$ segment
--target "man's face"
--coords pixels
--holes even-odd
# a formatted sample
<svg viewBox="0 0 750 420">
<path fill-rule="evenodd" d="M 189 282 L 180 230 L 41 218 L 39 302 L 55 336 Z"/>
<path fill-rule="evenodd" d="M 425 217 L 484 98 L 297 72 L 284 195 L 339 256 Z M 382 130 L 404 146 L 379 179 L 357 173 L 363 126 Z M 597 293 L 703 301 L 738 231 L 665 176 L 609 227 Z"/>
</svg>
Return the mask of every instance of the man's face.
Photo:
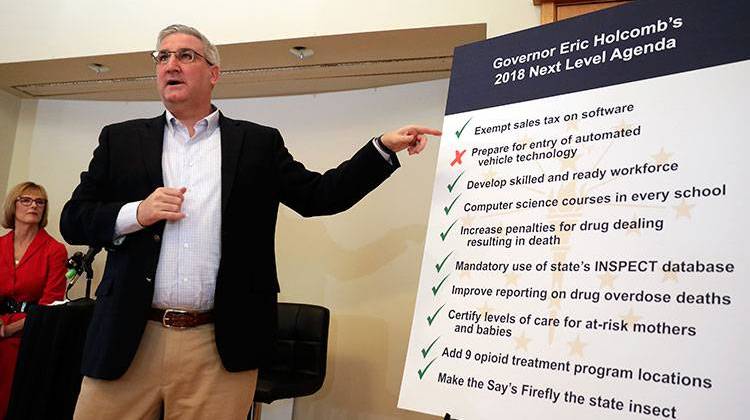
<svg viewBox="0 0 750 420">
<path fill-rule="evenodd" d="M 156 65 L 157 88 L 164 105 L 189 105 L 198 107 L 210 104 L 212 90 L 219 78 L 219 66 L 211 65 L 203 58 L 198 55 L 192 63 L 181 63 L 176 54 L 172 54 L 166 63 Z M 191 49 L 205 57 L 205 53 L 202 42 L 197 38 L 186 34 L 176 33 L 163 38 L 158 50 L 175 51 L 186 48 Z"/>
</svg>

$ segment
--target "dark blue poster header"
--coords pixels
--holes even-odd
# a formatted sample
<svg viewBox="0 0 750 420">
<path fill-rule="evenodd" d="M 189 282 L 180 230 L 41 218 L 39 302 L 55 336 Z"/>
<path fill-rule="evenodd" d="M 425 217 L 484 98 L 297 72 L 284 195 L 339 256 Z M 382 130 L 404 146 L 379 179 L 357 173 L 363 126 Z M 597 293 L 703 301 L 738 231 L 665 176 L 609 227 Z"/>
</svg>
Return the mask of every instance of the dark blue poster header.
<svg viewBox="0 0 750 420">
<path fill-rule="evenodd" d="M 618 84 L 746 60 L 750 57 L 750 2 L 743 0 L 637 0 L 625 5 L 460 47 L 455 50 L 446 111 L 447 115 Z"/>
</svg>

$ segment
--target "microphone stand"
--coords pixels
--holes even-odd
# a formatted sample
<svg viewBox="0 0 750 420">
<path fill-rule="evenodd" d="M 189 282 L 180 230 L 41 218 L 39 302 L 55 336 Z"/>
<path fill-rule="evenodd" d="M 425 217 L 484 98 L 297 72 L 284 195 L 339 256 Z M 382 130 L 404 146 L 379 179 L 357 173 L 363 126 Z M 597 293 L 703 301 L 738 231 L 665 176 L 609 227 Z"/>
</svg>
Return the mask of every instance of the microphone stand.
<svg viewBox="0 0 750 420">
<path fill-rule="evenodd" d="M 71 257 L 66 264 L 71 274 L 69 278 L 71 281 L 66 290 L 66 298 L 69 291 L 76 282 L 79 277 L 84 273 L 86 274 L 86 280 L 85 297 L 69 302 L 76 305 L 81 304 L 86 304 L 93 301 L 91 298 L 91 287 L 94 275 L 92 265 L 95 257 L 98 252 L 101 251 L 101 247 L 89 247 L 89 248 L 85 256 L 80 252 L 78 252 Z"/>
<path fill-rule="evenodd" d="M 83 269 L 86 275 L 86 279 L 85 298 L 90 300 L 91 292 L 91 288 L 93 277 L 93 267 L 92 269 L 93 257 L 89 260 L 84 260 Z"/>
</svg>

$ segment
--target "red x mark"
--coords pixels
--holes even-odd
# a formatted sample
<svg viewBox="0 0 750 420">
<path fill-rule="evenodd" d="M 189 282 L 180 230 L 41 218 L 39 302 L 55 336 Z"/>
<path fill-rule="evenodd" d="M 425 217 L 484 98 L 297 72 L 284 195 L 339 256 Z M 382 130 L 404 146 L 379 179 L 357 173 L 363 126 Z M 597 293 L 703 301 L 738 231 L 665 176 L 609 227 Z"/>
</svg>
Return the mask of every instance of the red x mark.
<svg viewBox="0 0 750 420">
<path fill-rule="evenodd" d="M 462 164 L 462 157 L 466 151 L 466 149 L 462 150 L 464 151 L 460 151 L 456 150 L 455 153 L 455 158 L 451 163 L 450 165 L 453 166 L 456 164 Z"/>
</svg>

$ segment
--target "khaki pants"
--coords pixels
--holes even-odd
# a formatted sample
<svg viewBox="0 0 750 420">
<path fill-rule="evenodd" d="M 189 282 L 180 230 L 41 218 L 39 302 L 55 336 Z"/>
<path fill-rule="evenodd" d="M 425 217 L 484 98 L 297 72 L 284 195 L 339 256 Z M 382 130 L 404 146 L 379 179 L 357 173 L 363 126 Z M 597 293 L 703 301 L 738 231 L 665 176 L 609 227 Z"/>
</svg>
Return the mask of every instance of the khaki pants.
<svg viewBox="0 0 750 420">
<path fill-rule="evenodd" d="M 158 419 L 163 403 L 165 419 L 245 419 L 252 404 L 257 378 L 257 370 L 232 373 L 224 369 L 216 349 L 213 324 L 207 324 L 193 328 L 183 329 L 165 328 L 155 321 L 149 321 L 134 359 L 126 373 L 117 380 L 103 380 L 84 377 L 75 413 L 74 420 L 115 419 Z"/>
</svg>

